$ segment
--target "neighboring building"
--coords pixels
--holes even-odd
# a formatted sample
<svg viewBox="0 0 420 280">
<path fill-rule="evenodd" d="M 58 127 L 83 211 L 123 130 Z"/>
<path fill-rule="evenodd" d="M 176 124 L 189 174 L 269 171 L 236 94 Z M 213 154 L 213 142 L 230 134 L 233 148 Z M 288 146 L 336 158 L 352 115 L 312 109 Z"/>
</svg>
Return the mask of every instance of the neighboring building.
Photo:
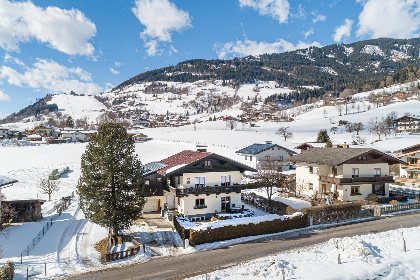
<svg viewBox="0 0 420 280">
<path fill-rule="evenodd" d="M 83 131 L 63 131 L 65 130 L 61 131 L 61 136 L 62 138 L 71 142 L 86 142 L 89 140 L 86 133 Z"/>
<path fill-rule="evenodd" d="M 371 148 L 313 148 L 291 158 L 290 162 L 296 162 L 296 187 L 298 193 L 313 196 L 316 194 L 322 196 L 327 193 L 337 191 L 340 200 L 349 201 L 366 198 L 368 194 L 375 193 L 381 196 L 389 196 L 389 184 L 394 182 L 393 176 L 389 176 L 389 165 L 401 163 L 405 165 L 405 162 L 399 159 Z"/>
<path fill-rule="evenodd" d="M 141 134 L 137 134 L 133 136 L 134 140 L 137 142 L 144 142 L 150 140 L 147 135 L 140 133 Z"/>
<path fill-rule="evenodd" d="M 420 146 L 419 149 L 397 156 L 400 159 L 407 163 L 408 164 L 401 164 L 400 167 L 400 177 L 396 179 L 399 181 L 415 183 L 420 183 Z"/>
<path fill-rule="evenodd" d="M 13 222 L 32 222 L 37 221 L 42 219 L 42 211 L 41 206 L 45 201 L 46 200 L 35 199 L 33 200 L 8 200 L 2 201 L 2 203 L 10 207 L 19 213 L 17 219 L 14 219 Z"/>
<path fill-rule="evenodd" d="M 39 135 L 28 135 L 27 137 L 28 141 L 42 141 L 42 137 Z"/>
<path fill-rule="evenodd" d="M 399 150 L 394 151 L 394 153 L 400 155 L 408 153 L 415 151 L 420 151 L 420 144 L 416 144 Z"/>
<path fill-rule="evenodd" d="M 229 211 L 233 208 L 241 208 L 241 173 L 245 171 L 256 171 L 255 169 L 214 153 L 208 152 L 201 148 L 200 151 L 193 151 L 187 150 L 174 155 L 158 162 L 150 163 L 144 166 L 145 177 L 145 189 L 148 199 L 143 212 L 152 211 L 157 211 L 167 208 L 168 210 L 177 209 L 178 212 L 187 215 L 192 219 L 208 219 L 216 212 L 222 212 Z"/>
<path fill-rule="evenodd" d="M 56 133 L 56 127 L 51 126 L 43 124 L 40 125 L 35 127 L 32 131 L 33 134 L 41 135 L 46 136 L 57 136 Z"/>
<path fill-rule="evenodd" d="M 241 154 L 242 163 L 250 166 L 256 169 L 262 165 L 264 161 L 271 161 L 282 170 L 278 171 L 288 171 L 290 166 L 289 157 L 296 153 L 293 151 L 281 146 L 274 144 L 270 141 L 266 141 L 266 144 L 254 144 L 240 150 L 235 153 Z"/>
<path fill-rule="evenodd" d="M 321 148 L 325 147 L 326 143 L 318 143 L 320 142 L 309 143 L 305 142 L 305 143 L 299 145 L 294 149 L 300 149 L 301 151 L 301 153 L 316 147 Z"/>
<path fill-rule="evenodd" d="M 396 119 L 395 122 L 396 123 L 397 131 L 398 132 L 402 133 L 403 132 L 415 133 L 420 132 L 420 119 L 408 116 L 403 116 L 403 117 Z"/>
<path fill-rule="evenodd" d="M 9 138 L 8 137 L 9 132 L 9 128 L 5 127 L 0 127 L 0 140 L 5 139 Z"/>
</svg>

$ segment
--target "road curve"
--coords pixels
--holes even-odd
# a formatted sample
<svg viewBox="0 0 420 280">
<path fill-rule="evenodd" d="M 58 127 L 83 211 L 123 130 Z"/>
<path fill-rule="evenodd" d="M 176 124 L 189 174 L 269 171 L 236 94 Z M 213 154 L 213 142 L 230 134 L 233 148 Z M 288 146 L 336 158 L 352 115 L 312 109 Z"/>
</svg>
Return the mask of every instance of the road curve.
<svg viewBox="0 0 420 280">
<path fill-rule="evenodd" d="M 333 228 L 317 230 L 302 230 L 295 233 L 271 237 L 262 238 L 252 242 L 235 245 L 220 249 L 200 252 L 172 257 L 155 258 L 145 262 L 117 268 L 112 268 L 104 270 L 82 274 L 65 278 L 73 280 L 102 279 L 119 280 L 128 279 L 181 279 L 199 274 L 205 273 L 235 265 L 239 263 L 259 258 L 277 254 L 291 250 L 313 245 L 327 241 L 333 237 Z M 400 228 L 401 224 L 405 228 L 420 226 L 420 212 L 415 212 L 389 217 L 384 217 L 377 219 L 363 222 L 344 225 L 335 227 L 335 237 L 341 237 L 361 235 L 372 233 L 376 233 Z"/>
</svg>

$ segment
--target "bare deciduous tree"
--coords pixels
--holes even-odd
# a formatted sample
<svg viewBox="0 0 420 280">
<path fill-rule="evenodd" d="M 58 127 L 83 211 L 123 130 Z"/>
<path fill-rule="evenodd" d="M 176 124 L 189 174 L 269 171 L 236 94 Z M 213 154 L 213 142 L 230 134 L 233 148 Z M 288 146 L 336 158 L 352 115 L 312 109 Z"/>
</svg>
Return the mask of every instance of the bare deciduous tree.
<svg viewBox="0 0 420 280">
<path fill-rule="evenodd" d="M 39 186 L 42 192 L 49 195 L 49 201 L 51 201 L 51 194 L 54 192 L 59 190 L 59 182 L 46 179 L 41 179 Z"/>
<path fill-rule="evenodd" d="M 228 129 L 229 127 L 231 131 L 232 130 L 237 126 L 237 121 L 235 119 L 231 118 L 231 119 L 226 120 L 226 125 Z"/>
<path fill-rule="evenodd" d="M 257 174 L 253 177 L 257 180 L 257 185 L 266 193 L 269 204 L 271 204 L 272 199 L 273 195 L 279 192 L 284 188 L 288 188 L 287 180 L 285 175 L 281 174 L 281 167 L 280 162 L 271 159 L 267 159 L 259 164 Z"/>
<path fill-rule="evenodd" d="M 280 127 L 276 132 L 276 134 L 282 136 L 284 139 L 284 141 L 288 141 L 287 140 L 292 138 L 293 137 L 293 133 L 290 131 L 289 127 Z"/>
<path fill-rule="evenodd" d="M 338 112 L 339 112 L 339 116 L 342 116 L 343 106 L 342 104 L 338 104 L 335 106 Z"/>
</svg>

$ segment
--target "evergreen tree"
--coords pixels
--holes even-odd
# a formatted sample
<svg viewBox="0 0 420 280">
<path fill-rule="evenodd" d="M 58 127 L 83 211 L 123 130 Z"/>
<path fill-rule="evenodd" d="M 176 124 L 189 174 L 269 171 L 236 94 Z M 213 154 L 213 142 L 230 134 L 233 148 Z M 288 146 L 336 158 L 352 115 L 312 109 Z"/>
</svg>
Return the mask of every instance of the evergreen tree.
<svg viewBox="0 0 420 280">
<path fill-rule="evenodd" d="M 80 197 L 80 205 L 83 212 L 88 219 L 95 223 L 107 228 L 112 235 L 116 235 L 119 231 L 130 227 L 134 221 L 139 217 L 143 208 L 145 201 L 143 192 L 144 188 L 144 184 L 142 179 L 143 173 L 142 165 L 135 152 L 134 142 L 132 138 L 127 135 L 127 131 L 121 124 L 113 123 L 107 123 L 100 126 L 97 134 L 92 135 L 91 139 L 81 160 L 81 168 L 82 172 L 78 184 L 78 193 Z"/>
<path fill-rule="evenodd" d="M 333 146 L 331 141 L 329 139 L 326 143 L 325 147 L 328 148 L 332 148 L 332 146 Z"/>
<path fill-rule="evenodd" d="M 317 137 L 316 142 L 327 143 L 329 140 L 330 142 L 329 134 L 328 136 L 327 130 L 323 129 L 318 132 L 318 136 Z"/>
<path fill-rule="evenodd" d="M 66 127 L 72 127 L 70 128 L 74 127 L 74 122 L 71 116 L 68 116 L 67 120 L 66 121 Z"/>
</svg>

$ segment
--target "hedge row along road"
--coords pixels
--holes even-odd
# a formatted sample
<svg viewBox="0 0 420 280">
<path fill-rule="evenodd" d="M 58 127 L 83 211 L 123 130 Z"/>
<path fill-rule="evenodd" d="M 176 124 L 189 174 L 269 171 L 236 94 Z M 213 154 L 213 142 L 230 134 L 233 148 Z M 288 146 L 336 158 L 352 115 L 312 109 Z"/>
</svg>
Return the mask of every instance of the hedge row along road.
<svg viewBox="0 0 420 280">
<path fill-rule="evenodd" d="M 65 278 L 75 280 L 102 279 L 118 280 L 127 279 L 181 279 L 236 265 L 242 262 L 248 261 L 263 257 L 274 255 L 291 250 L 313 245 L 327 241 L 333 237 L 333 227 L 328 229 L 312 230 L 300 230 L 295 233 L 281 234 L 277 236 L 262 238 L 252 242 L 235 245 L 220 249 L 198 252 L 190 254 L 169 257 L 153 258 L 149 261 L 141 263 L 134 264 L 127 266 L 82 274 Z M 378 219 L 357 223 L 339 226 L 335 228 L 335 237 L 355 236 L 392 230 L 400 228 L 401 224 L 405 228 L 420 226 L 420 212 L 415 212 L 389 217 L 382 217 Z"/>
</svg>

